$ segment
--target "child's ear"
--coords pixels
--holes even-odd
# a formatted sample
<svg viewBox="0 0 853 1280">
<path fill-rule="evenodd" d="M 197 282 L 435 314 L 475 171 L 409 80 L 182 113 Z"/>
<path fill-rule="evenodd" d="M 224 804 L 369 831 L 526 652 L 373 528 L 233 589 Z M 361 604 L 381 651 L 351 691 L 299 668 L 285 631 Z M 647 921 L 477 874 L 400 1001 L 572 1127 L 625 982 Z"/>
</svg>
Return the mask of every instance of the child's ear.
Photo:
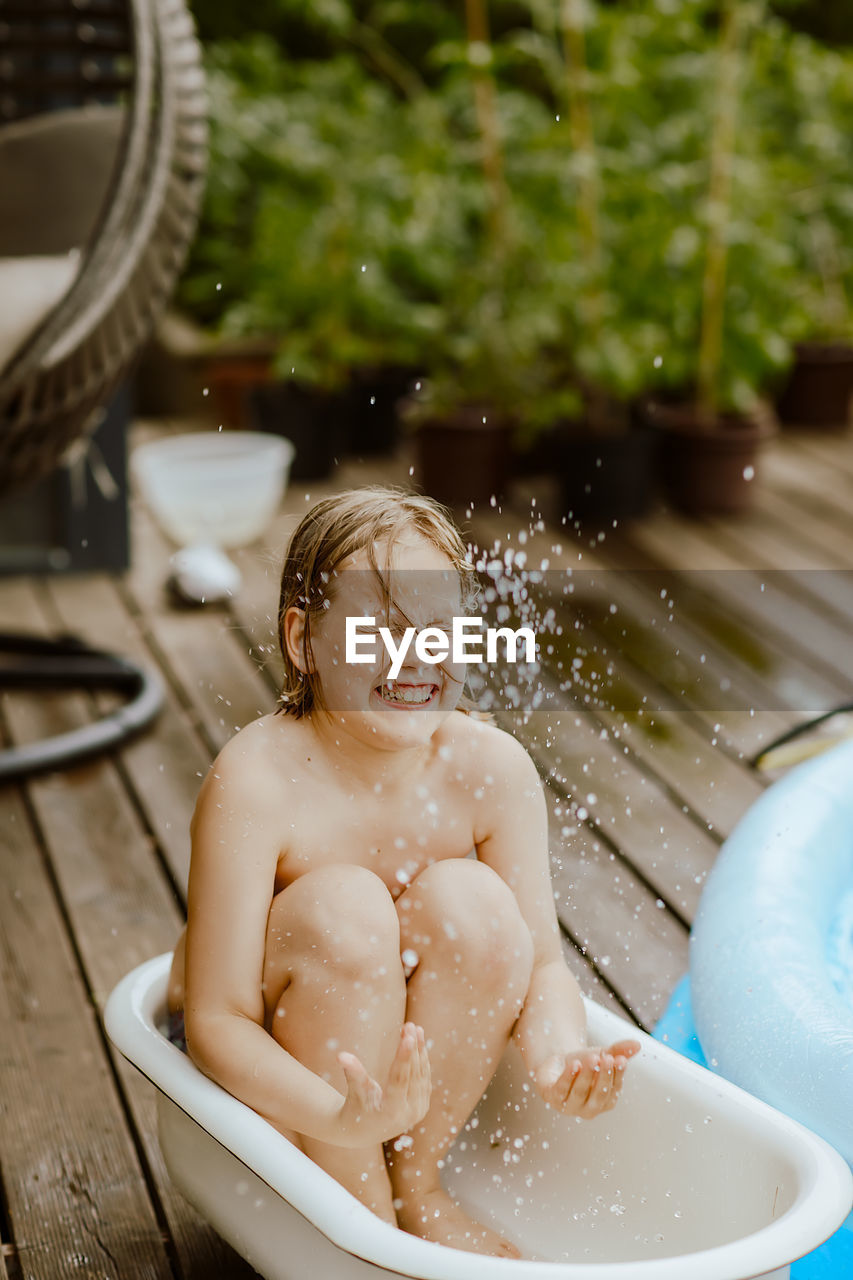
<svg viewBox="0 0 853 1280">
<path fill-rule="evenodd" d="M 291 606 L 286 612 L 282 624 L 283 639 L 286 652 L 298 670 L 304 675 L 308 674 L 309 668 L 306 660 L 304 647 L 305 637 L 305 624 L 306 618 L 305 611 L 295 606 Z"/>
</svg>

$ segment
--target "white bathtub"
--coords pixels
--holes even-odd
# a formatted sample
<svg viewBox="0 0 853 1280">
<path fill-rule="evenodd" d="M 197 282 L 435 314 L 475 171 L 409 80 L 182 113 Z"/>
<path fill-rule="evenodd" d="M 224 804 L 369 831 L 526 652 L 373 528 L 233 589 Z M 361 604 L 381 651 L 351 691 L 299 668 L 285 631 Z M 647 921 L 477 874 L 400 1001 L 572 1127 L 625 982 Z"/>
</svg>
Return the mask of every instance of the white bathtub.
<svg viewBox="0 0 853 1280">
<path fill-rule="evenodd" d="M 311 1274 L 332 1280 L 378 1280 L 382 1277 L 417 1277 L 421 1280 L 479 1280 L 485 1275 L 518 1280 L 739 1280 L 759 1276 L 788 1277 L 788 1264 L 816 1247 L 840 1225 L 853 1203 L 853 1180 L 847 1164 L 829 1145 L 786 1117 L 640 1033 L 644 1051 L 629 1067 L 623 1096 L 614 1112 L 591 1123 L 557 1118 L 532 1093 L 514 1051 L 508 1053 L 492 1086 L 448 1161 L 446 1183 L 451 1192 L 482 1219 L 493 1222 L 524 1251 L 526 1261 L 490 1259 L 425 1242 L 381 1222 L 256 1114 L 202 1075 L 163 1035 L 169 954 L 138 967 L 117 986 L 106 1006 L 105 1023 L 113 1043 L 158 1087 L 161 1147 L 174 1183 L 224 1238 L 268 1280 L 302 1280 Z M 625 1023 L 593 1002 L 586 1002 L 591 1034 L 601 1044 L 625 1037 Z"/>
</svg>

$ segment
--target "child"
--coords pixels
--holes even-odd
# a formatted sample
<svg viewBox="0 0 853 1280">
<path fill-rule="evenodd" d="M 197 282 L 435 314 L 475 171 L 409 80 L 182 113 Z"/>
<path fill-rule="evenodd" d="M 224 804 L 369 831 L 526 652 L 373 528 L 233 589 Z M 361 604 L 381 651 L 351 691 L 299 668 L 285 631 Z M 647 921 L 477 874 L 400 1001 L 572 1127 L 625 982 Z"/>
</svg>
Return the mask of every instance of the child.
<svg viewBox="0 0 853 1280">
<path fill-rule="evenodd" d="M 346 662 L 347 617 L 387 622 L 392 637 L 408 626 L 449 628 L 464 611 L 473 577 L 462 539 L 441 508 L 427 498 L 379 487 L 340 493 L 309 510 L 291 538 L 283 570 L 278 623 L 285 672 L 281 708 L 244 727 L 221 752 L 202 786 L 193 820 L 187 931 L 174 955 L 169 1009 L 184 1012 L 188 1051 L 199 1068 L 262 1115 L 380 1217 L 426 1239 L 485 1254 L 518 1258 L 514 1245 L 467 1216 L 440 1186 L 440 1162 L 486 1087 L 511 1036 L 517 1042 L 536 1089 L 555 1111 L 591 1119 L 615 1105 L 636 1040 L 599 1048 L 586 1045 L 584 1010 L 577 984 L 564 964 L 549 877 L 546 808 L 536 769 L 515 739 L 459 706 L 465 666 L 422 662 L 411 644 L 395 682 L 381 642 L 364 662 Z"/>
</svg>

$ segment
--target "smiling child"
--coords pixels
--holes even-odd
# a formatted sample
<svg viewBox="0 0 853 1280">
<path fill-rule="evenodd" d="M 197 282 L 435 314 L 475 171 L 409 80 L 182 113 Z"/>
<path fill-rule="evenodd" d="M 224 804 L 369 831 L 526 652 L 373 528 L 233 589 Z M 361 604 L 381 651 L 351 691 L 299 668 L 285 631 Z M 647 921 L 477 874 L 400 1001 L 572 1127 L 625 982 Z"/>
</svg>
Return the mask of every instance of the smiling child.
<svg viewBox="0 0 853 1280">
<path fill-rule="evenodd" d="M 267 1119 L 380 1217 L 414 1234 L 457 1248 L 517 1258 L 514 1244 L 469 1217 L 441 1188 L 440 1163 L 487 1086 L 511 1037 L 517 1042 L 535 1088 L 556 1112 L 591 1119 L 614 1106 L 636 1041 L 590 1047 L 579 988 L 563 960 L 549 874 L 546 806 L 536 769 L 516 739 L 472 714 L 463 699 L 464 665 L 422 660 L 411 643 L 393 681 L 386 647 L 377 643 L 368 661 L 346 662 L 347 619 L 375 619 L 392 637 L 433 628 L 446 635 L 471 606 L 473 580 L 463 541 L 444 511 L 428 498 L 387 488 L 366 488 L 328 497 L 307 513 L 293 535 L 284 561 L 278 624 L 285 673 L 280 708 L 241 729 L 216 759 L 201 789 L 193 819 L 187 931 L 176 950 L 170 985 L 171 1012 L 183 1010 L 188 1051 L 199 1068 Z"/>
</svg>

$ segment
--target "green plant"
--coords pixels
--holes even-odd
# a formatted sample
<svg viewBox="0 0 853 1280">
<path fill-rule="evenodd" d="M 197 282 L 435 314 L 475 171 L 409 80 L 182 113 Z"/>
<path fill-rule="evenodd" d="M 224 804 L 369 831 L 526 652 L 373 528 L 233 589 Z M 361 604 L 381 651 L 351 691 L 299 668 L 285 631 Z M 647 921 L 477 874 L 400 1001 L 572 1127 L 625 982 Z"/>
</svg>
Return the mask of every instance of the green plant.
<svg viewBox="0 0 853 1280">
<path fill-rule="evenodd" d="M 621 272 L 622 287 L 614 291 L 622 328 L 643 358 L 647 388 L 670 388 L 692 398 L 707 425 L 720 411 L 748 411 L 775 373 L 788 361 L 790 349 L 786 308 L 795 266 L 778 214 L 771 157 L 761 150 L 755 118 L 767 96 L 756 54 L 761 5 L 726 0 L 718 6 L 699 0 L 673 0 L 665 14 L 657 3 L 636 3 L 623 23 L 611 13 L 609 89 L 602 94 L 602 147 L 605 153 L 606 227 L 611 265 Z"/>
<path fill-rule="evenodd" d="M 462 171 L 452 166 L 441 101 L 424 92 L 402 102 L 387 85 L 366 75 L 357 58 L 344 54 L 325 62 L 289 63 L 269 40 L 259 37 L 213 51 L 211 77 L 214 125 L 211 187 L 202 227 L 182 296 L 229 334 L 271 334 L 279 344 L 278 373 L 331 387 L 343 384 L 353 369 L 364 365 L 417 363 L 443 324 L 441 304 L 468 243 L 467 223 L 479 198 Z"/>
<path fill-rule="evenodd" d="M 828 50 L 806 36 L 787 36 L 780 23 L 765 26 L 757 42 L 763 83 L 767 85 L 767 98 L 756 126 L 762 130 L 762 148 L 772 158 L 782 231 L 796 260 L 796 275 L 789 303 L 792 332 L 796 338 L 853 339 L 853 191 L 849 177 L 853 169 L 853 54 Z"/>
<path fill-rule="evenodd" d="M 439 54 L 444 70 L 441 92 L 454 173 L 472 194 L 467 242 L 456 258 L 453 280 L 443 296 L 443 325 L 437 341 L 426 353 L 430 376 L 410 414 L 411 419 L 446 417 L 462 406 L 476 405 L 513 422 L 521 430 L 526 431 L 555 396 L 548 384 L 545 351 L 558 343 L 560 335 L 548 257 L 542 255 L 542 224 L 534 227 L 515 198 L 516 158 L 540 151 L 547 109 L 529 94 L 499 88 L 493 65 L 494 52 L 484 0 L 465 0 L 466 39 L 444 45 Z M 576 406 L 577 394 L 565 388 L 560 394 Z"/>
<path fill-rule="evenodd" d="M 429 369 L 432 406 L 448 410 L 462 401 L 498 402 L 528 434 L 559 418 L 604 415 L 609 404 L 661 387 L 699 398 L 708 421 L 718 409 L 747 409 L 788 359 L 792 341 L 812 330 L 846 328 L 851 268 L 851 62 L 757 10 L 757 0 L 630 0 L 618 5 L 562 0 L 419 6 L 412 0 L 270 1 L 280 29 L 296 32 L 296 57 L 260 35 L 210 48 L 213 152 L 207 207 L 181 298 L 204 320 L 230 333 L 268 333 L 279 342 L 281 374 L 336 386 L 357 366 L 394 362 Z"/>
</svg>

